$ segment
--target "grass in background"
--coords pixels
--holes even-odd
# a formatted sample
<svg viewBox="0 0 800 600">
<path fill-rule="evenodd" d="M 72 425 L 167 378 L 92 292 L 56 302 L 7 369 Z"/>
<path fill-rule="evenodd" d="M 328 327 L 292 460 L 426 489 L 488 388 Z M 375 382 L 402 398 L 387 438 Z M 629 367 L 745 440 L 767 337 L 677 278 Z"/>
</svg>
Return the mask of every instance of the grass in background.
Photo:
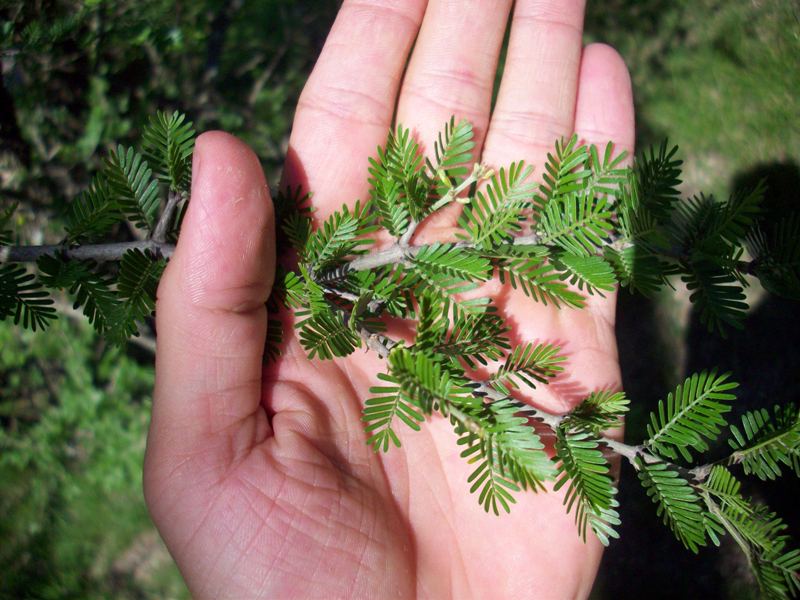
<svg viewBox="0 0 800 600">
<path fill-rule="evenodd" d="M 141 473 L 154 372 L 149 362 L 140 363 L 119 350 L 106 348 L 86 323 L 75 324 L 64 317 L 44 334 L 21 330 L 6 323 L 0 323 L 0 540 L 0 598 L 185 598 L 185 587 L 152 527 L 142 498 Z"/>
</svg>

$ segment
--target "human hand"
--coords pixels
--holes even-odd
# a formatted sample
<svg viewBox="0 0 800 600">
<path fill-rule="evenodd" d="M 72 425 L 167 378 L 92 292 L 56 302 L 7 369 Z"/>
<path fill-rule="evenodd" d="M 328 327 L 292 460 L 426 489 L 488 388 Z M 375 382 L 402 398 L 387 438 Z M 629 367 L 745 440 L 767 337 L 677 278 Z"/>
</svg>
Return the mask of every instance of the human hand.
<svg viewBox="0 0 800 600">
<path fill-rule="evenodd" d="M 434 418 L 419 432 L 407 431 L 402 449 L 376 455 L 365 443 L 360 409 L 382 365 L 377 358 L 360 352 L 335 361 L 308 361 L 296 339 L 289 339 L 282 360 L 263 371 L 261 359 L 266 330 L 265 301 L 271 288 L 275 267 L 273 214 L 266 185 L 255 154 L 227 134 L 211 133 L 199 137 L 195 150 L 192 197 L 175 253 L 162 279 L 157 308 L 158 345 L 155 399 L 145 467 L 145 491 L 151 514 L 196 598 L 414 597 L 545 598 L 587 597 L 602 553 L 597 539 L 579 540 L 572 515 L 565 514 L 562 494 L 520 494 L 510 516 L 488 516 L 468 492 L 469 467 L 460 457 L 449 422 Z M 628 72 L 616 52 L 604 46 L 581 47 L 583 2 L 572 0 L 517 0 L 503 79 L 494 112 L 489 115 L 493 80 L 511 1 L 408 0 L 403 2 L 346 0 L 298 106 L 283 183 L 312 191 L 319 218 L 366 194 L 367 159 L 385 139 L 397 105 L 397 119 L 428 144 L 452 113 L 475 125 L 477 152 L 485 163 L 500 166 L 521 158 L 539 168 L 555 139 L 576 132 L 590 144 L 615 140 L 618 150 L 633 148 L 633 112 Z M 554 309 L 505 290 L 502 307 L 517 339 L 557 341 L 569 358 L 570 384 L 535 400 L 549 410 L 563 410 L 580 398 L 575 392 L 620 385 L 614 333 L 615 297 L 591 298 L 587 310 Z M 439 236 L 455 223 L 445 218 L 419 229 L 419 238 Z M 412 44 L 414 49 L 404 78 L 403 73 Z"/>
</svg>

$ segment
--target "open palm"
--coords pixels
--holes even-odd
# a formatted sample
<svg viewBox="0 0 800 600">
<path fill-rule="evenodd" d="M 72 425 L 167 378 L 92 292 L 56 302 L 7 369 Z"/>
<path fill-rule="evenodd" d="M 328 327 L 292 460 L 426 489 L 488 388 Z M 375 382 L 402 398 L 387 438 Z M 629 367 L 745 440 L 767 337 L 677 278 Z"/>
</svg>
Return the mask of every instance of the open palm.
<svg viewBox="0 0 800 600">
<path fill-rule="evenodd" d="M 597 540 L 580 541 L 572 517 L 565 514 L 561 494 L 520 494 L 510 516 L 488 516 L 468 492 L 469 467 L 459 456 L 450 424 L 436 417 L 419 432 L 407 431 L 402 449 L 376 455 L 366 444 L 359 411 L 382 366 L 379 358 L 360 351 L 343 360 L 310 362 L 293 338 L 279 362 L 264 370 L 261 359 L 267 324 L 264 306 L 275 271 L 274 224 L 268 190 L 256 157 L 244 144 L 221 132 L 199 137 L 194 158 L 192 197 L 177 249 L 159 287 L 157 381 L 145 472 L 145 495 L 156 523 L 196 598 L 479 597 L 571 598 L 588 596 L 601 554 Z M 582 49 L 583 1 L 517 0 L 503 77 L 494 111 L 490 116 L 493 82 L 512 1 L 410 0 L 402 2 L 346 0 L 298 105 L 283 184 L 311 189 L 319 218 L 366 194 L 367 159 L 384 140 L 393 118 L 414 130 L 421 142 L 430 142 L 452 113 L 474 124 L 478 154 L 491 166 L 521 159 L 538 166 L 555 139 L 576 132 L 588 142 L 616 141 L 617 149 L 631 149 L 633 138 L 632 100 L 626 68 L 614 50 L 596 44 Z M 614 297 L 592 298 L 587 310 L 554 309 L 505 290 L 502 307 L 516 341 L 541 340 L 559 342 L 574 376 L 535 401 L 551 410 L 564 410 L 592 389 L 620 384 L 614 332 Z M 451 225 L 446 216 L 417 233 L 421 239 L 435 237 Z"/>
</svg>

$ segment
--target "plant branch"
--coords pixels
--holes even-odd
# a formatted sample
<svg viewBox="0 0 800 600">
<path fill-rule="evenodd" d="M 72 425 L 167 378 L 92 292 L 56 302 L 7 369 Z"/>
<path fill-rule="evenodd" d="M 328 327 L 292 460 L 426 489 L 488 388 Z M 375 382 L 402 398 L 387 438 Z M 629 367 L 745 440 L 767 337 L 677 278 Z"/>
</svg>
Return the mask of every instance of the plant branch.
<svg viewBox="0 0 800 600">
<path fill-rule="evenodd" d="M 185 193 L 170 190 L 168 196 L 168 201 L 153 231 L 151 239 L 158 243 L 164 243 L 174 214 L 180 201 L 185 198 Z"/>
<path fill-rule="evenodd" d="M 421 245 L 404 247 L 401 241 L 379 252 L 365 254 L 354 259 L 349 262 L 349 268 L 353 270 L 371 270 L 413 258 L 419 252 L 429 247 L 428 245 Z M 513 246 L 531 246 L 540 245 L 542 237 L 534 232 L 527 235 L 511 238 L 509 244 Z M 617 249 L 628 247 L 629 242 L 624 242 L 620 245 L 620 238 L 613 238 L 607 244 Z M 456 248 L 471 249 L 477 249 L 476 245 L 470 242 L 462 241 L 454 244 Z"/>
<path fill-rule="evenodd" d="M 630 445 L 602 435 L 599 441 L 615 453 L 626 458 L 632 466 L 638 470 L 636 462 L 637 457 L 641 458 L 646 462 L 660 462 L 664 459 L 646 452 L 643 445 Z M 371 332 L 365 328 L 361 328 L 361 335 L 368 349 L 375 351 L 382 358 L 387 358 L 391 350 L 396 343 L 385 336 Z M 530 405 L 524 405 L 525 410 L 532 414 L 533 418 L 541 421 L 555 432 L 561 425 L 568 415 L 555 414 Z M 509 397 L 492 387 L 487 381 L 475 382 L 473 389 L 477 395 L 496 401 L 504 400 Z M 467 427 L 469 427 L 469 422 L 475 422 L 467 414 L 451 407 L 447 410 Z M 690 472 L 697 479 L 695 472 L 704 467 L 700 467 Z M 521 402 L 519 408 L 523 408 Z M 676 464 L 675 468 L 679 468 Z"/>
<path fill-rule="evenodd" d="M 174 253 L 174 244 L 160 243 L 150 239 L 141 241 L 94 244 L 71 247 L 67 245 L 15 246 L 0 247 L 0 264 L 9 263 L 29 263 L 36 262 L 40 257 L 48 255 L 61 257 L 74 260 L 91 260 L 102 262 L 121 260 L 124 254 L 129 250 L 137 249 L 143 251 L 149 251 L 160 257 L 169 258 Z"/>
</svg>

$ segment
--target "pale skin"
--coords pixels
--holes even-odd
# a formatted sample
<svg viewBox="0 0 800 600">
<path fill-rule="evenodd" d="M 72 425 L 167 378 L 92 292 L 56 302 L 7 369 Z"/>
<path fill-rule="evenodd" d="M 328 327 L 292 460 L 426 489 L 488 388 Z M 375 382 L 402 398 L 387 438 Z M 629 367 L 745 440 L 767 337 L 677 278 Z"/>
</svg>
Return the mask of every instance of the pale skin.
<svg viewBox="0 0 800 600">
<path fill-rule="evenodd" d="M 402 431 L 403 448 L 377 455 L 366 444 L 359 411 L 383 364 L 364 350 L 337 361 L 309 361 L 295 339 L 288 339 L 284 357 L 270 368 L 261 367 L 267 320 L 264 305 L 271 289 L 275 267 L 273 212 L 267 185 L 254 153 L 231 135 L 212 131 L 197 139 L 191 200 L 176 251 L 159 286 L 157 310 L 158 343 L 155 398 L 145 466 L 145 496 L 155 522 L 195 598 L 584 598 L 589 594 L 601 556 L 600 542 L 590 536 L 585 544 L 577 535 L 572 515 L 565 514 L 562 494 L 520 494 L 510 516 L 487 515 L 468 491 L 469 466 L 463 463 L 449 423 L 435 416 L 420 432 Z M 451 113 L 474 123 L 481 161 L 497 167 L 522 158 L 539 168 L 556 138 L 577 133 L 583 140 L 631 151 L 634 137 L 632 97 L 627 69 L 616 51 L 603 45 L 582 46 L 583 2 L 574 0 L 518 0 L 514 8 L 510 42 L 498 100 L 490 115 L 492 84 L 511 4 L 508 0 L 362 0 L 345 1 L 297 108 L 283 183 L 311 190 L 318 217 L 367 195 L 367 162 L 395 120 L 411 127 L 427 148 Z M 527 340 L 557 341 L 569 357 L 568 376 L 551 393 L 535 393 L 532 400 L 550 411 L 564 411 L 591 389 L 621 385 L 614 331 L 615 294 L 592 298 L 586 310 L 554 309 L 503 289 L 499 300 L 517 343 Z M 452 223 L 453 213 L 421 228 L 415 241 L 439 237 Z"/>
</svg>

